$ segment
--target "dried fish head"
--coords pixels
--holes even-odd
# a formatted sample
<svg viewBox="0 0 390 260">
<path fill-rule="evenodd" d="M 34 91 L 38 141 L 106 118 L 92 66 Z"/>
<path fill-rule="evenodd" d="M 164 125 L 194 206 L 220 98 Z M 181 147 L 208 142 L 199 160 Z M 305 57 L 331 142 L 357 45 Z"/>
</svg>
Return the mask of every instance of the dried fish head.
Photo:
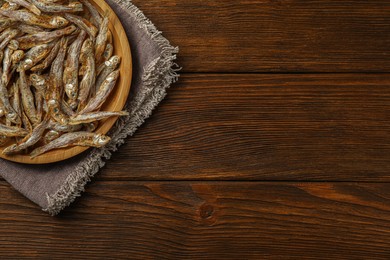
<svg viewBox="0 0 390 260">
<path fill-rule="evenodd" d="M 51 18 L 49 23 L 54 26 L 58 27 L 62 27 L 67 25 L 70 22 L 64 18 L 60 16 L 53 16 L 55 17 Z"/>
<path fill-rule="evenodd" d="M 111 139 L 110 137 L 100 134 L 96 134 L 93 139 L 94 146 L 95 145 L 99 147 L 106 145 Z"/>
<path fill-rule="evenodd" d="M 19 48 L 19 43 L 18 41 L 13 39 L 14 40 L 11 40 L 8 44 L 8 48 L 15 51 Z"/>
<path fill-rule="evenodd" d="M 55 117 L 59 118 L 59 123 L 63 125 L 67 125 L 69 123 L 69 119 L 64 116 L 62 112 L 61 112 L 59 108 L 60 106 L 58 102 L 59 101 L 53 100 L 55 99 L 51 99 L 48 101 L 48 105 L 50 109 L 54 109 L 52 111 Z"/>
<path fill-rule="evenodd" d="M 76 110 L 78 106 L 79 102 L 77 100 L 73 100 L 75 101 L 72 101 L 68 104 L 69 106 L 72 110 Z"/>
<path fill-rule="evenodd" d="M 77 90 L 76 86 L 75 86 L 72 84 L 69 83 L 65 85 L 65 91 L 68 97 L 72 97 L 70 98 L 75 99 L 77 98 Z"/>
<path fill-rule="evenodd" d="M 33 86 L 37 87 L 38 86 L 42 87 L 44 86 L 46 82 L 45 78 L 41 75 L 39 75 L 34 73 L 32 74 L 31 74 L 29 78 L 30 78 L 30 82 L 31 81 Z"/>
<path fill-rule="evenodd" d="M 21 60 L 24 56 L 24 54 L 25 54 L 23 50 L 16 50 L 16 52 L 15 50 L 11 56 L 12 63 L 15 64 L 21 61 Z"/>
<path fill-rule="evenodd" d="M 115 55 L 113 56 L 109 59 L 109 60 L 105 62 L 105 65 L 109 67 L 113 67 L 114 69 L 120 64 L 121 60 L 121 58 L 119 56 Z"/>
<path fill-rule="evenodd" d="M 83 53 L 88 53 L 93 52 L 93 45 L 94 47 L 93 41 L 89 38 L 85 40 L 82 46 L 81 51 Z"/>
<path fill-rule="evenodd" d="M 20 123 L 20 118 L 15 111 L 8 111 L 7 113 L 7 117 L 12 121 L 16 123 Z"/>
</svg>

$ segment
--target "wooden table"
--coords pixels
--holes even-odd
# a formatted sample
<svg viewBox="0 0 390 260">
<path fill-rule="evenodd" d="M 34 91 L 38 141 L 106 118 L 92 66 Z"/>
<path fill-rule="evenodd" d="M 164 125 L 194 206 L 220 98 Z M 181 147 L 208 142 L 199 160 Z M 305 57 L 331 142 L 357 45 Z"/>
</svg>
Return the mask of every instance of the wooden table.
<svg viewBox="0 0 390 260">
<path fill-rule="evenodd" d="M 51 218 L 9 186 L 4 180 L 0 180 L 0 254 L 2 259 L 16 258 L 77 259 L 141 258 L 170 259 L 390 259 L 390 2 L 386 0 L 359 1 L 355 0 L 233 0 L 214 1 L 194 0 L 133 0 L 173 43 L 181 48 L 178 62 L 183 68 L 179 83 L 172 86 L 168 96 L 144 125 L 126 143 L 88 187 L 84 196 L 57 217 Z"/>
</svg>

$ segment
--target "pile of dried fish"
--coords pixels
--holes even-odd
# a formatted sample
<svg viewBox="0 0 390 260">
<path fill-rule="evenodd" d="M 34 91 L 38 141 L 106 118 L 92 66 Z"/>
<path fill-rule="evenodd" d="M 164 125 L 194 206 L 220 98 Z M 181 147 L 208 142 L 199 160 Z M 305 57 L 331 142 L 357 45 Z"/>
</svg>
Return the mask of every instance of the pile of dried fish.
<svg viewBox="0 0 390 260">
<path fill-rule="evenodd" d="M 110 117 L 128 115 L 123 111 L 99 111 L 101 107 L 112 91 L 119 76 L 120 57 L 113 55 L 112 35 L 108 28 L 109 22 L 107 15 L 100 15 L 93 5 L 86 0 L 7 0 L 0 4 L 0 60 L 2 64 L 0 68 L 0 145 L 9 145 L 3 150 L 3 154 L 27 153 L 34 157 L 53 149 L 77 145 L 99 147 L 104 146 L 111 138 L 94 132 L 98 125 L 98 121 Z"/>
</svg>

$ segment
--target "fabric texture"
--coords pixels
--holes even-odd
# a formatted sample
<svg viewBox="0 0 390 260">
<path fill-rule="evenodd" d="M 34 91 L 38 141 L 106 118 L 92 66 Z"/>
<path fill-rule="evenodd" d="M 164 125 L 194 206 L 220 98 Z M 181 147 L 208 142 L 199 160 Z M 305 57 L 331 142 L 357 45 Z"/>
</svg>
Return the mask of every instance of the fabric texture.
<svg viewBox="0 0 390 260">
<path fill-rule="evenodd" d="M 0 159 L 0 175 L 16 189 L 51 215 L 56 215 L 78 197 L 84 191 L 84 187 L 110 157 L 112 152 L 117 150 L 127 136 L 132 135 L 136 130 L 152 112 L 152 111 L 166 95 L 166 90 L 178 77 L 175 61 L 178 48 L 170 46 L 170 44 L 140 10 L 129 1 L 123 0 L 106 0 L 119 17 L 126 31 L 130 44 L 133 62 L 133 76 L 131 90 L 125 109 L 131 114 L 126 117 L 121 117 L 110 131 L 111 142 L 103 148 L 92 148 L 77 156 L 61 162 L 42 165 L 30 165 L 15 163 Z"/>
</svg>

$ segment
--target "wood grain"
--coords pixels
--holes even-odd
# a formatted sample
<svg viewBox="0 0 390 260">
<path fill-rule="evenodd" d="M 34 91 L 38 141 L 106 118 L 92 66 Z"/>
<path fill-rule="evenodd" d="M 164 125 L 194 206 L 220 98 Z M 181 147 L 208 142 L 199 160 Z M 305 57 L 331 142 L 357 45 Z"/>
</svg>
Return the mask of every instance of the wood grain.
<svg viewBox="0 0 390 260">
<path fill-rule="evenodd" d="M 390 252 L 390 184 L 275 183 L 217 182 L 145 182 L 97 182 L 92 184 L 83 198 L 59 217 L 53 218 L 45 215 L 34 206 L 7 186 L 4 182 L 0 182 L 0 192 L 2 196 L 0 203 L 0 255 L 3 259 L 18 258 L 62 259 L 69 257 L 75 259 L 269 259 L 388 259 Z"/>
<path fill-rule="evenodd" d="M 182 76 L 180 82 L 171 88 L 167 98 L 133 137 L 129 138 L 103 169 L 99 179 L 108 180 L 298 180 L 355 181 L 390 181 L 390 78 L 388 74 L 380 75 L 350 75 L 345 74 L 329 75 L 197 75 Z"/>
<path fill-rule="evenodd" d="M 359 1 L 351 0 L 330 1 L 326 0 L 280 0 L 274 1 L 264 0 L 209 1 L 197 0 L 133 0 L 158 27 L 174 45 L 180 46 L 179 63 L 185 72 L 289 72 L 293 71 L 304 72 L 390 72 L 390 2 L 386 0 Z"/>
<path fill-rule="evenodd" d="M 87 192 L 59 216 L 51 218 L 0 179 L 0 259 L 233 259 L 390 259 L 390 74 L 365 74 L 361 72 L 390 72 L 390 2 L 383 0 L 362 1 L 352 0 L 329 1 L 323 0 L 238 0 L 234 1 L 168 0 L 134 1 L 174 45 L 180 46 L 179 63 L 184 74 L 152 116 L 112 157 L 91 184 L 87 186 Z"/>
<path fill-rule="evenodd" d="M 94 0 L 92 1 L 97 8 L 99 12 L 103 14 L 107 12 L 110 21 L 109 25 L 113 38 L 114 54 L 121 57 L 121 63 L 119 67 L 120 71 L 120 76 L 115 87 L 107 99 L 109 102 L 104 103 L 101 109 L 103 111 L 121 111 L 126 103 L 130 90 L 132 78 L 132 57 L 129 42 L 127 38 L 126 33 L 118 17 L 104 0 Z M 89 149 L 89 147 L 76 146 L 53 150 L 36 157 L 32 158 L 27 154 L 20 154 L 6 155 L 2 153 L 4 146 L 0 148 L 0 157 L 10 161 L 27 164 L 43 164 L 61 161 L 75 156 Z M 116 121 L 118 117 L 112 117 L 101 121 L 95 132 L 105 134 L 109 131 Z"/>
</svg>

